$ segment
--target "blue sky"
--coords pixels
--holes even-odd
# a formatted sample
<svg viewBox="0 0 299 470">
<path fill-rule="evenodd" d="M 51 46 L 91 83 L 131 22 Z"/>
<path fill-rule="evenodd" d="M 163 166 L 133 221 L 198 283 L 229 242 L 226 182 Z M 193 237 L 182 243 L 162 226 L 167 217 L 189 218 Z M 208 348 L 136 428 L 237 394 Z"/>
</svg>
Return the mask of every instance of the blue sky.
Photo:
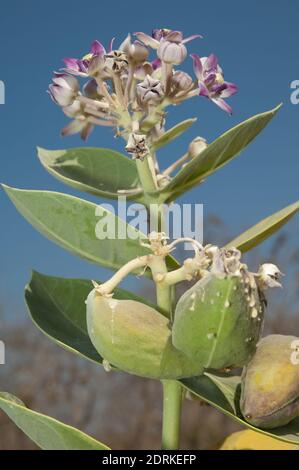
<svg viewBox="0 0 299 470">
<path fill-rule="evenodd" d="M 283 109 L 269 126 L 241 156 L 211 177 L 200 187 L 188 193 L 183 202 L 203 202 L 205 214 L 215 213 L 221 217 L 234 235 L 271 213 L 298 199 L 298 176 L 299 172 L 298 145 L 299 107 L 290 103 L 290 83 L 299 77 L 298 42 L 298 25 L 299 3 L 291 0 L 252 0 L 248 2 L 215 0 L 211 2 L 193 1 L 174 2 L 169 0 L 144 2 L 134 0 L 123 2 L 73 1 L 2 0 L 0 20 L 0 79 L 6 84 L 6 104 L 0 106 L 0 139 L 1 181 L 16 187 L 64 191 L 84 197 L 53 179 L 40 165 L 36 157 L 36 145 L 54 149 L 83 145 L 78 137 L 60 138 L 59 131 L 67 122 L 65 116 L 50 100 L 46 91 L 52 72 L 62 66 L 61 59 L 66 56 L 80 56 L 87 52 L 91 41 L 96 38 L 107 44 L 112 36 L 116 36 L 116 45 L 131 31 L 149 31 L 156 26 L 182 30 L 187 35 L 201 32 L 205 39 L 190 43 L 190 51 L 203 56 L 213 52 L 218 56 L 227 79 L 238 84 L 240 93 L 230 100 L 235 113 L 231 118 L 207 100 L 191 100 L 173 112 L 170 123 L 194 116 L 200 118 L 193 128 L 163 156 L 166 166 L 174 157 L 182 154 L 190 140 L 198 134 L 210 140 L 249 116 L 269 109 L 283 101 Z M 0 259 L 2 264 L 0 290 L 9 315 L 22 305 L 22 291 L 32 268 L 48 274 L 78 277 L 106 277 L 108 272 L 75 258 L 39 235 L 15 210 L 2 191 L 0 195 L 1 229 Z M 90 138 L 88 145 L 122 149 L 110 132 L 100 128 Z M 298 220 L 291 225 L 293 235 L 298 233 Z M 128 281 L 127 286 L 132 287 L 132 281 Z"/>
</svg>

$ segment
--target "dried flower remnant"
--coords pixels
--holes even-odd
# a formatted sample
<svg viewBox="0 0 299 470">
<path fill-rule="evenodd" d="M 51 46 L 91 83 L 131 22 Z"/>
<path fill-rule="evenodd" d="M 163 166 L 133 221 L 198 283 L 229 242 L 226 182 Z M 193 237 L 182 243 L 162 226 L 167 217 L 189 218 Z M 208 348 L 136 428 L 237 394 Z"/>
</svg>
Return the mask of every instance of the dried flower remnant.
<svg viewBox="0 0 299 470">
<path fill-rule="evenodd" d="M 146 143 L 146 135 L 134 133 L 131 133 L 128 140 L 127 144 L 125 148 L 128 153 L 132 154 L 133 159 L 138 159 L 143 160 L 149 153 L 149 149 Z"/>
<path fill-rule="evenodd" d="M 283 275 L 279 269 L 276 265 L 270 263 L 266 263 L 261 266 L 257 274 L 257 277 L 260 284 L 263 289 L 275 287 L 281 287 L 281 285 L 279 281 L 280 279 Z"/>
</svg>

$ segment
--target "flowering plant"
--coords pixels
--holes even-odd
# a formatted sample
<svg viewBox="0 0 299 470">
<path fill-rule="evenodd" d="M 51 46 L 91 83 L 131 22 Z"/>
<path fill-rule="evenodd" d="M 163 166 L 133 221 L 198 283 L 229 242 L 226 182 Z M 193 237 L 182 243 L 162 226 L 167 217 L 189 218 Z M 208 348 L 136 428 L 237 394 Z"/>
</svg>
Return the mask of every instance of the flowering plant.
<svg viewBox="0 0 299 470">
<path fill-rule="evenodd" d="M 162 449 L 178 449 L 181 407 L 186 390 L 198 396 L 244 425 L 292 443 L 298 443 L 298 422 L 293 420 L 299 413 L 299 391 L 297 350 L 299 342 L 294 336 L 271 335 L 261 340 L 267 289 L 280 286 L 281 273 L 275 264 L 265 263 L 252 273 L 240 257 L 278 230 L 299 208 L 298 201 L 261 221 L 223 247 L 210 244 L 204 246 L 195 239 L 183 237 L 170 241 L 166 234 L 165 223 L 167 208 L 178 197 L 199 184 L 242 151 L 261 131 L 278 111 L 279 107 L 252 117 L 228 131 L 209 144 L 201 136 L 193 139 L 184 155 L 162 171 L 157 151 L 187 131 L 196 119 L 187 119 L 168 129 L 166 109 L 192 98 L 206 98 L 231 115 L 232 109 L 226 100 L 237 92 L 237 85 L 226 81 L 215 54 L 204 57 L 192 53 L 194 77 L 180 69 L 188 54 L 186 44 L 202 37 L 196 34 L 185 39 L 181 32 L 167 29 L 155 29 L 151 35 L 140 32 L 130 35 L 117 47 L 112 39 L 107 49 L 98 41 L 94 41 L 89 52 L 81 59 L 67 58 L 63 69 L 55 74 L 49 89 L 49 95 L 71 121 L 62 131 L 62 135 L 80 134 L 85 141 L 96 126 L 111 127 L 117 137 L 123 138 L 126 155 L 111 150 L 98 148 L 78 148 L 63 150 L 38 149 L 38 156 L 45 169 L 67 185 L 103 198 L 117 199 L 120 195 L 143 204 L 149 216 L 147 234 L 142 233 L 104 208 L 82 199 L 61 193 L 15 189 L 5 186 L 6 193 L 24 217 L 45 236 L 74 254 L 116 271 L 107 282 L 51 277 L 35 272 L 24 293 L 32 320 L 47 336 L 70 351 L 103 366 L 107 371 L 118 370 L 162 381 L 164 395 L 163 410 Z M 0 396 L 0 407 L 43 449 L 108 449 L 105 445 L 85 434 L 58 421 L 30 410 L 16 397 L 3 392 Z M 150 277 L 156 288 L 156 304 L 117 286 L 127 275 L 140 273 Z M 103 218 L 117 228 L 116 233 L 126 232 L 126 237 L 95 237 L 95 216 Z M 180 242 L 190 242 L 195 254 L 180 264 L 172 253 Z M 183 281 L 195 281 L 176 302 L 176 285 Z"/>
</svg>

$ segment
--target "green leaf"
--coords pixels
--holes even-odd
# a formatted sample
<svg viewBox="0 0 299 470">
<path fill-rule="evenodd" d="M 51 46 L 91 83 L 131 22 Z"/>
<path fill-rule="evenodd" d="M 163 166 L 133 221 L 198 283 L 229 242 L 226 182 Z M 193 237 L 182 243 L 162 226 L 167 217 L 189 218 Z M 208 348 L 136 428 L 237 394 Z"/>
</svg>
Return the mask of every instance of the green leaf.
<svg viewBox="0 0 299 470">
<path fill-rule="evenodd" d="M 148 254 L 148 250 L 140 245 L 140 239 L 146 239 L 145 235 L 117 217 L 112 213 L 98 205 L 69 195 L 50 191 L 22 190 L 3 186 L 8 195 L 21 214 L 40 232 L 48 238 L 72 253 L 87 260 L 112 269 L 118 269 L 129 261 L 141 255 Z M 95 232 L 97 224 L 101 216 L 105 216 L 107 222 L 112 228 L 111 238 L 98 239 Z M 174 268 L 178 265 L 174 258 L 168 257 L 169 266 Z M 120 231 L 123 237 L 119 236 Z"/>
<path fill-rule="evenodd" d="M 232 401 L 238 404 L 240 384 L 241 378 L 236 376 L 227 381 L 222 379 L 221 376 L 213 374 L 213 380 L 211 379 L 212 374 L 207 374 L 204 376 L 188 379 L 184 379 L 180 381 L 185 388 L 198 397 L 244 426 L 261 433 L 290 443 L 299 445 L 299 417 L 287 425 L 269 431 L 260 429 L 251 425 L 244 420 L 239 413 L 236 414 L 232 406 Z"/>
<path fill-rule="evenodd" d="M 139 182 L 138 175 L 135 162 L 120 153 L 108 149 L 94 148 L 75 148 L 64 150 L 47 150 L 42 148 L 38 148 L 38 156 L 40 161 L 47 171 L 59 180 L 72 187 L 92 194 L 98 196 L 115 199 L 124 194 L 122 190 L 130 190 L 126 197 L 142 200 L 142 191 L 138 190 Z M 129 192 L 133 190 L 137 191 L 135 196 Z"/>
<path fill-rule="evenodd" d="M 227 247 L 235 247 L 244 252 L 249 250 L 261 243 L 270 236 L 281 228 L 299 209 L 299 201 L 296 202 L 264 219 L 227 244 Z"/>
<path fill-rule="evenodd" d="M 198 120 L 196 119 L 198 118 L 191 118 L 193 119 L 189 119 L 185 120 L 168 130 L 163 134 L 156 140 L 155 140 L 151 146 L 151 150 L 155 151 L 162 147 L 166 145 L 178 137 L 187 130 L 188 130 L 191 125 Z"/>
<path fill-rule="evenodd" d="M 162 193 L 167 193 L 168 200 L 172 200 L 179 195 L 196 185 L 205 178 L 223 166 L 240 153 L 262 130 L 274 116 L 280 108 L 280 105 L 269 111 L 254 116 L 241 123 L 223 134 L 213 142 L 203 151 L 189 162 L 178 172 L 167 186 L 162 189 Z"/>
<path fill-rule="evenodd" d="M 25 290 L 25 298 L 32 320 L 43 333 L 55 342 L 64 348 L 72 352 L 97 363 L 102 363 L 102 359 L 95 349 L 91 342 L 87 331 L 86 316 L 86 308 L 85 301 L 88 295 L 93 288 L 91 281 L 84 279 L 67 279 L 59 277 L 47 276 L 37 272 L 33 272 L 32 277 Z M 153 306 L 147 300 L 128 291 L 119 288 L 114 290 L 114 298 L 121 300 L 125 299 L 130 300 L 135 300 Z"/>
<path fill-rule="evenodd" d="M 240 381 L 240 377 L 236 375 L 212 374 L 206 372 L 205 375 L 222 391 L 235 414 L 237 413 L 236 405 L 235 400 L 237 386 L 239 385 Z"/>
<path fill-rule="evenodd" d="M 63 423 L 55 419 L 29 409 L 16 397 L 8 393 L 0 392 L 0 407 L 17 426 L 33 441 L 42 449 L 47 450 L 109 450 L 109 448 L 103 444 L 79 430 Z"/>
</svg>

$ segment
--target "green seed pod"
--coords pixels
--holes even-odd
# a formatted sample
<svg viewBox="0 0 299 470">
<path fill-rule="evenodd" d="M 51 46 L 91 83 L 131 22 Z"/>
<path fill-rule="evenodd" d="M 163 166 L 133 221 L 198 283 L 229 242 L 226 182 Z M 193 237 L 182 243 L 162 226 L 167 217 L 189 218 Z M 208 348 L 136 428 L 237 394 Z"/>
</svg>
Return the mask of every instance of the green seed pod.
<svg viewBox="0 0 299 470">
<path fill-rule="evenodd" d="M 293 336 L 275 335 L 271 335 L 262 339 L 258 344 L 256 353 L 244 371 L 242 379 L 242 386 L 240 408 L 245 419 L 251 424 L 264 429 L 269 429 L 284 425 L 288 423 L 299 415 L 299 356 L 298 351 L 299 343 L 299 339 Z"/>
<path fill-rule="evenodd" d="M 171 331 L 169 327 L 169 320 L 153 308 L 139 302 L 130 300 L 117 300 L 102 296 L 94 289 L 87 298 L 87 325 L 90 338 L 93 344 L 102 357 L 111 364 L 127 372 L 146 377 L 164 379 L 177 379 L 200 375 L 203 371 L 198 362 L 190 360 L 184 354 L 173 347 L 171 340 Z"/>
<path fill-rule="evenodd" d="M 189 357 L 198 361 L 207 369 L 221 369 L 245 365 L 253 354 L 262 329 L 264 308 L 263 303 L 253 275 L 245 271 L 236 276 L 219 277 L 214 274 L 208 274 L 198 282 L 181 297 L 176 307 L 173 328 L 173 343 L 175 347 L 183 352 Z"/>
</svg>

